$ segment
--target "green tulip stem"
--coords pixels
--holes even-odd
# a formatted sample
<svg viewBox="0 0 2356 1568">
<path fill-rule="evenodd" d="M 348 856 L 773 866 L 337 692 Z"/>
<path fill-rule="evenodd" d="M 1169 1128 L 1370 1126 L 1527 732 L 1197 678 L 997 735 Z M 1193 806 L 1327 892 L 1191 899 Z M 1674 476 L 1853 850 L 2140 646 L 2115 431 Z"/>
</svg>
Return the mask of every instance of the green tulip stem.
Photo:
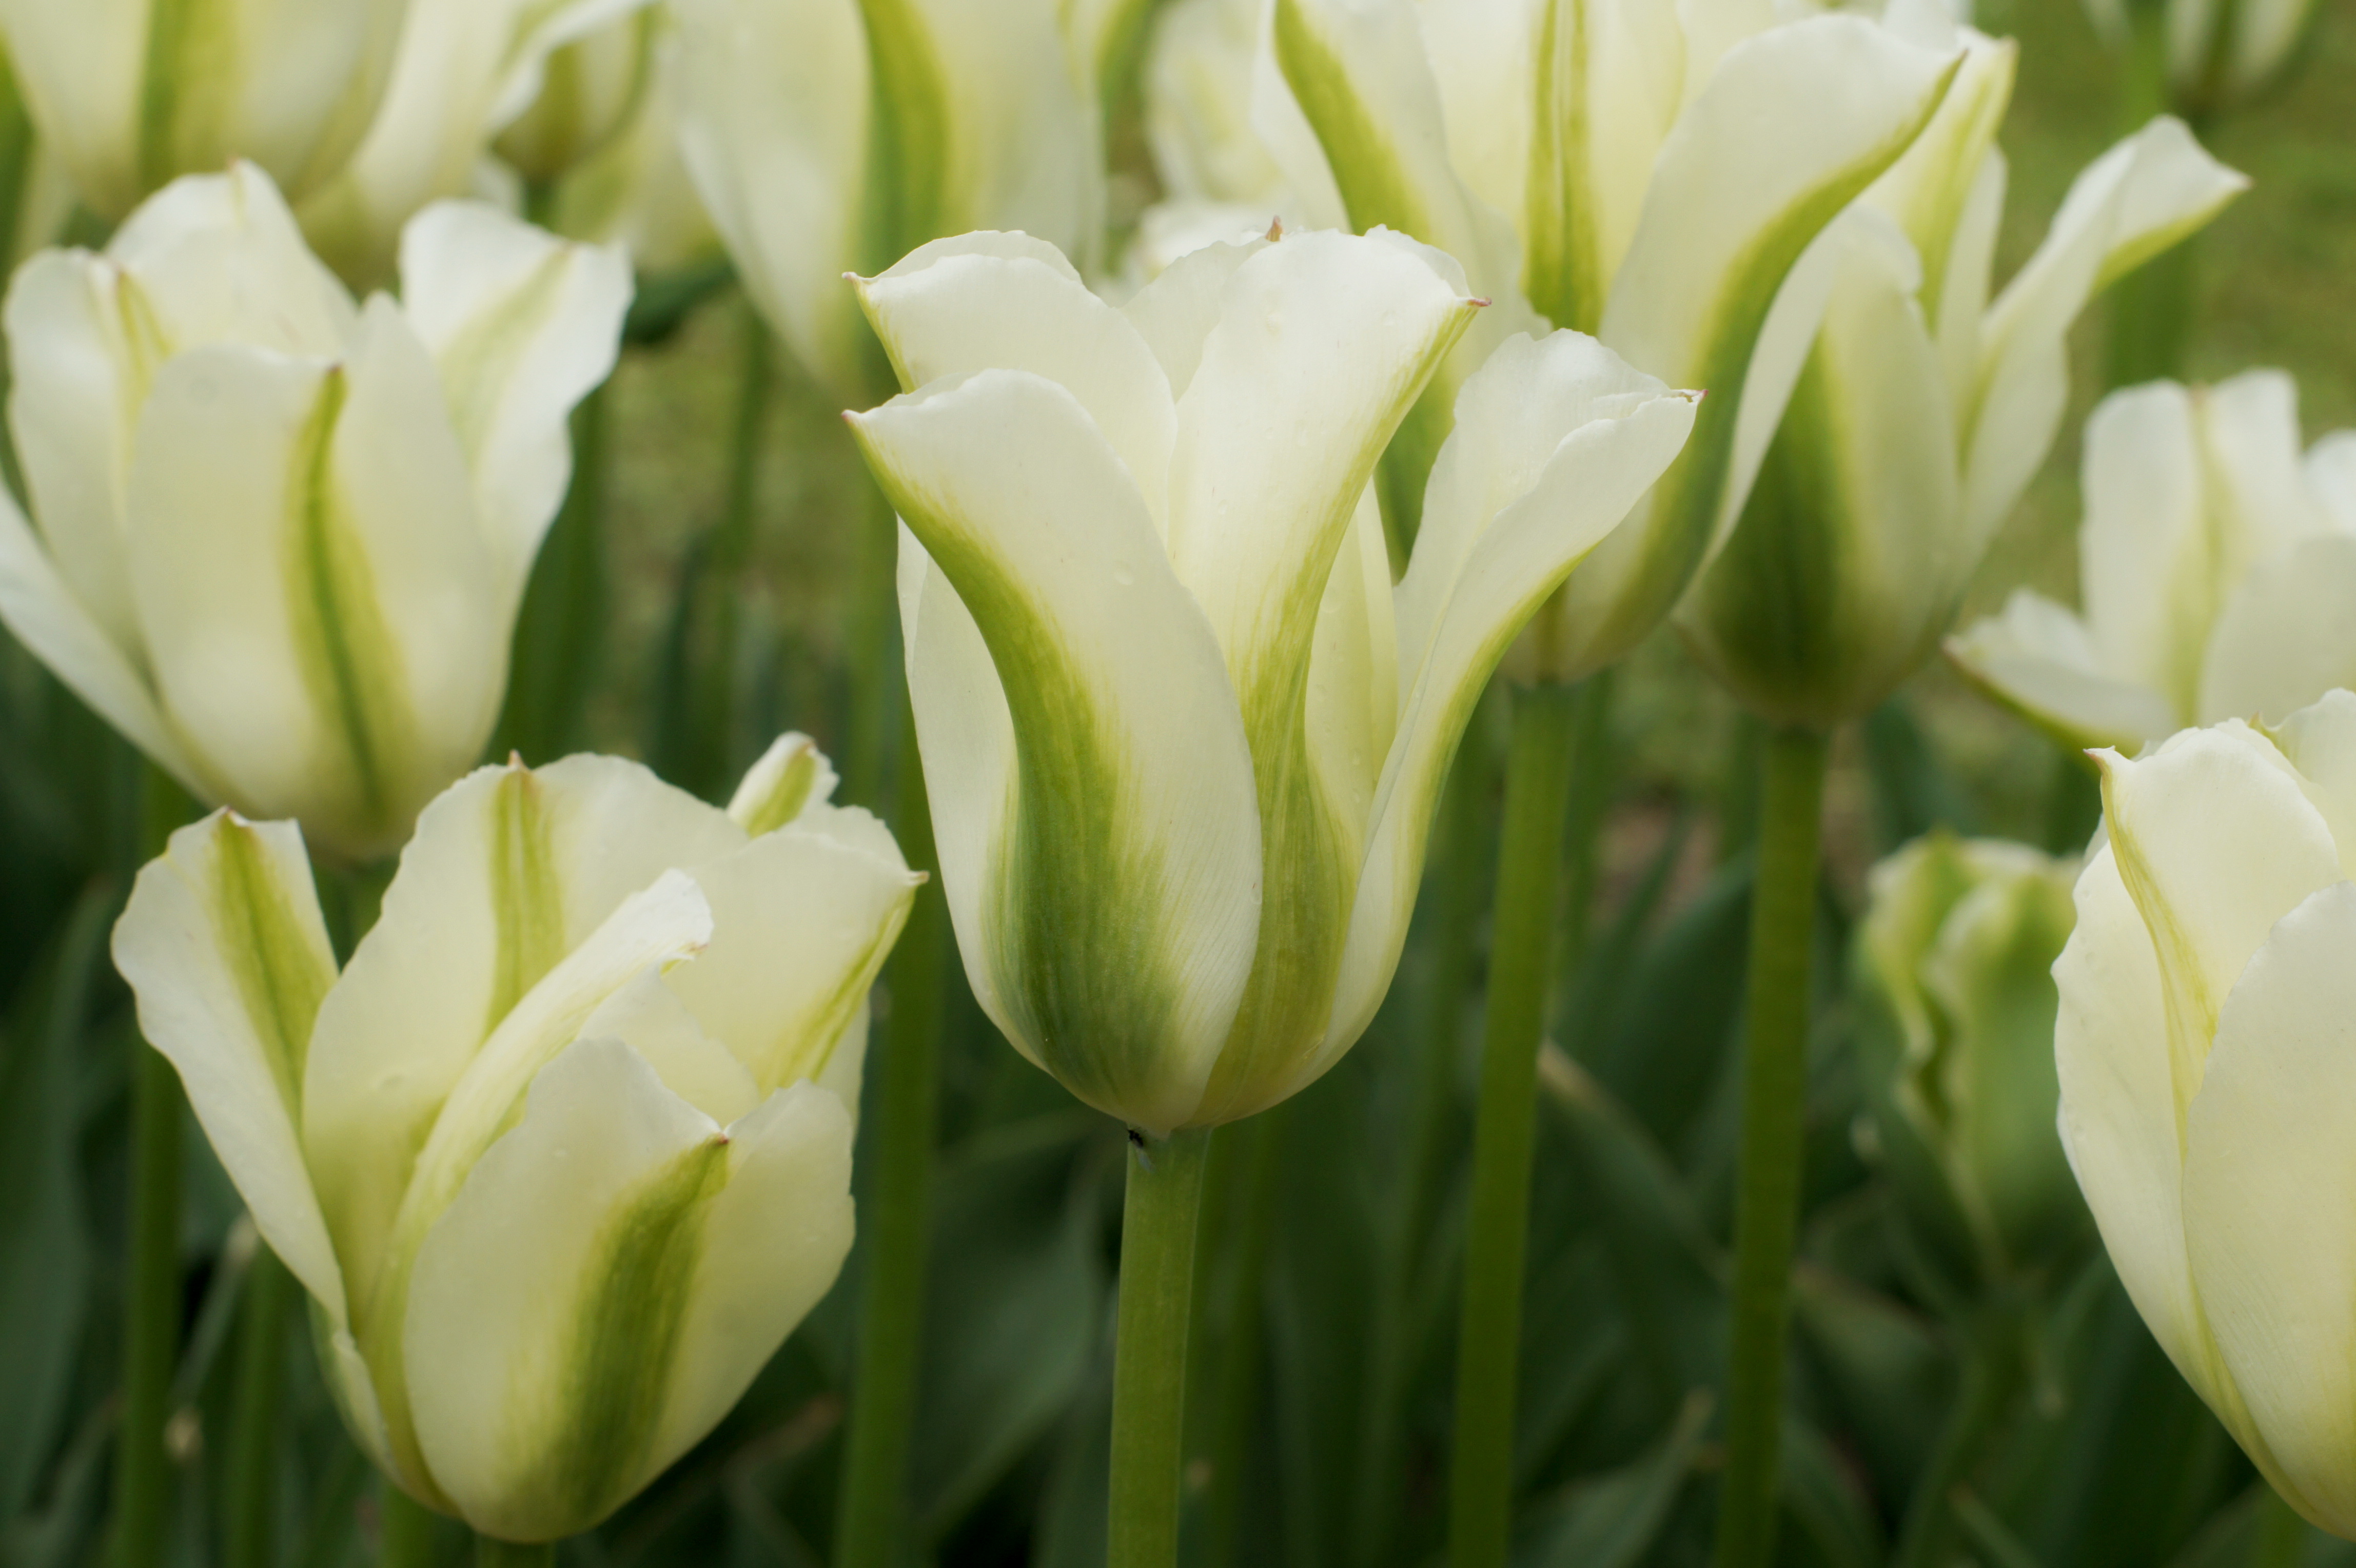
<svg viewBox="0 0 2356 1568">
<path fill-rule="evenodd" d="M 1121 1237 L 1108 1525 L 1108 1568 L 1173 1568 L 1177 1563 L 1188 1342 L 1191 1329 L 1198 1220 L 1211 1132 L 1186 1128 L 1158 1141 L 1131 1134 Z"/>
<path fill-rule="evenodd" d="M 945 904 L 937 876 L 919 891 L 887 974 L 889 1000 L 874 1107 L 872 1189 L 862 1207 L 867 1251 L 836 1533 L 836 1568 L 881 1568 L 902 1560 L 900 1533 L 909 1520 L 908 1474 L 916 1409 L 938 1085 L 938 1055 L 948 947 Z M 904 734 L 897 835 L 909 863 L 922 868 L 937 864 L 922 767 L 913 734 Z"/>
<path fill-rule="evenodd" d="M 1934 1452 L 1915 1484 L 1890 1568 L 1936 1568 L 1951 1560 L 1955 1517 L 1953 1498 L 1986 1452 L 1989 1441 L 2012 1408 L 2028 1377 L 2020 1318 L 1999 1305 L 1984 1308 L 1978 1322 L 1964 1326 L 1968 1336 L 1960 1383 Z"/>
<path fill-rule="evenodd" d="M 478 1534 L 476 1539 L 475 1563 L 477 1568 L 552 1568 L 557 1557 L 556 1543 L 520 1544 L 500 1541 Z"/>
<path fill-rule="evenodd" d="M 2261 1481 L 2253 1545 L 2249 1559 L 2251 1568 L 2297 1568 L 2304 1559 L 2311 1529 L 2273 1487 Z"/>
<path fill-rule="evenodd" d="M 381 1540 L 378 1568 L 442 1568 L 437 1549 L 441 1518 L 387 1481 L 380 1491 L 380 1509 Z"/>
<path fill-rule="evenodd" d="M 1812 935 L 1819 863 L 1821 803 L 1829 741 L 1822 732 L 1786 727 L 1764 735 L 1748 968 L 1748 1027 L 1737 1182 L 1726 1447 L 1715 1556 L 1716 1568 L 1767 1568 L 1776 1523 L 1778 1447 L 1790 1288 L 1801 1188 Z"/>
<path fill-rule="evenodd" d="M 1450 1508 L 1449 1561 L 1452 1568 L 1502 1568 L 1508 1556 L 1514 1472 L 1515 1409 L 1536 1119 L 1536 1068 L 1548 1006 L 1554 920 L 1579 713 L 1578 688 L 1549 683 L 1515 693 L 1502 829 L 1460 1319 Z"/>
<path fill-rule="evenodd" d="M 124 1309 L 123 1380 L 112 1507 L 112 1568 L 151 1568 L 162 1559 L 174 1477 L 164 1443 L 181 1328 L 182 1299 L 179 1257 L 184 1095 L 176 1068 L 145 1042 L 134 1047 L 128 1290 Z M 164 853 L 171 832 L 188 816 L 187 797 L 169 777 L 150 763 L 143 768 L 137 845 L 141 864 Z"/>
<path fill-rule="evenodd" d="M 274 1534 L 280 1401 L 286 1357 L 287 1310 L 293 1289 L 293 1277 L 265 1242 L 258 1242 L 241 1288 L 235 1380 L 230 1426 L 224 1561 L 228 1568 L 270 1568 L 277 1557 Z"/>
</svg>

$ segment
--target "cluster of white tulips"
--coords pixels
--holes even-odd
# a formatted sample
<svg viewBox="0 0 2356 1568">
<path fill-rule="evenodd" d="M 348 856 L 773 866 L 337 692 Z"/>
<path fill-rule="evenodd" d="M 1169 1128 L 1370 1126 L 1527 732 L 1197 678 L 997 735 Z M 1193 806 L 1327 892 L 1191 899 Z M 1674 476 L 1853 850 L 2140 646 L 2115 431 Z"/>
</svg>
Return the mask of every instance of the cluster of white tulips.
<svg viewBox="0 0 2356 1568">
<path fill-rule="evenodd" d="M 1365 1035 L 1398 970 L 1451 765 L 1501 669 L 1515 694 L 1465 1268 L 1449 1530 L 1456 1568 L 1505 1563 L 1534 1099 L 1576 714 L 1567 693 L 1665 626 L 1765 730 L 1717 1561 L 1771 1562 L 1826 746 L 1935 656 L 2100 769 L 2105 826 L 2083 862 L 1934 836 L 1876 871 L 1854 971 L 1874 1116 L 1858 1128 L 1957 1300 L 2040 1289 L 2086 1231 L 2070 1175 L 2166 1353 L 2300 1515 L 2356 1538 L 2356 1231 L 2314 1199 L 2356 1174 L 2356 433 L 2302 447 L 2293 384 L 2274 371 L 2115 391 L 2086 424 L 2079 612 L 2031 592 L 1956 633 L 1965 592 L 2065 423 L 2071 327 L 2104 287 L 2209 223 L 2248 183 L 2163 113 L 2087 166 L 2028 259 L 1996 281 L 2017 48 L 1922 0 L 0 0 L 0 38 L 38 149 L 16 231 L 91 242 L 30 253 L 5 294 L 12 495 L 0 489 L 0 623 L 208 815 L 152 836 L 112 947 L 138 1013 L 268 1246 L 303 1288 L 322 1375 L 356 1442 L 402 1495 L 478 1531 L 487 1559 L 594 1528 L 707 1434 L 834 1282 L 847 1254 L 871 986 L 937 897 L 978 1004 L 1012 1047 L 1130 1134 L 1108 1509 L 1115 1568 L 1175 1563 L 1195 1217 L 1209 1133 L 1300 1094 Z M 838 408 L 897 525 L 897 631 L 914 742 L 895 825 L 832 800 L 834 770 L 799 734 L 776 741 L 723 811 L 622 757 L 493 753 L 534 564 L 574 480 L 573 416 L 616 368 L 634 283 L 726 254 L 760 318 Z M 2306 5 L 2095 6 L 2123 48 L 2162 28 L 2167 98 L 2198 125 L 2278 77 Z M 905 1508 L 906 1408 L 854 1388 L 852 1470 L 845 1507 Z M 134 1393 L 115 1477 L 122 1568 L 144 1568 L 140 1446 L 159 1441 Z M 1119 115 L 1141 116 L 1162 202 L 1107 173 Z M 380 887 L 337 955 L 314 873 Z M 929 1159 L 923 1125 L 874 1130 L 876 1159 Z M 849 1522 L 842 1562 L 889 1562 Z"/>
</svg>

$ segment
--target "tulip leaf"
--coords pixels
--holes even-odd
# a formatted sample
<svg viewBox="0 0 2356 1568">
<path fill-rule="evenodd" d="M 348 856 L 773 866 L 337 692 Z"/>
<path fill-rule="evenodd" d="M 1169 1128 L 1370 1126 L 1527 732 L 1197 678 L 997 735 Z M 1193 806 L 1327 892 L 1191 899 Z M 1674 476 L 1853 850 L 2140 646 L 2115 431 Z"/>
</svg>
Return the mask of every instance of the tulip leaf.
<svg viewBox="0 0 2356 1568">
<path fill-rule="evenodd" d="M 1525 1545 L 1515 1556 L 1518 1568 L 1634 1568 L 1644 1560 L 1670 1520 L 1672 1509 L 1695 1466 L 1714 1402 L 1708 1391 L 1697 1390 L 1687 1395 L 1668 1430 L 1650 1452 L 1631 1465 L 1581 1480 L 1550 1509 L 1541 1508 L 1537 1520 L 1526 1529 Z"/>
</svg>

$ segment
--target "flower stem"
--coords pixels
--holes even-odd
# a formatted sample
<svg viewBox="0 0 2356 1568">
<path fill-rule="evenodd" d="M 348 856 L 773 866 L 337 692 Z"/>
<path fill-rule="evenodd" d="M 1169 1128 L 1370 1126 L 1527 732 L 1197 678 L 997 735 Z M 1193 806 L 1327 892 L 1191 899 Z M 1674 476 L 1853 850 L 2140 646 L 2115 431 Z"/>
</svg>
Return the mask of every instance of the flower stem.
<svg viewBox="0 0 2356 1568">
<path fill-rule="evenodd" d="M 1748 965 L 1748 1029 L 1736 1208 L 1725 1467 L 1715 1552 L 1717 1568 L 1763 1568 L 1770 1562 L 1776 1520 L 1778 1444 L 1791 1266 L 1798 1221 L 1813 927 L 1820 843 L 1820 811 L 1829 738 L 1815 731 L 1787 727 L 1765 735 Z"/>
<path fill-rule="evenodd" d="M 893 960 L 887 992 L 891 1001 L 875 1109 L 873 1191 L 865 1205 L 867 1251 L 836 1537 L 836 1568 L 882 1568 L 899 1560 L 899 1533 L 909 1520 L 908 1466 L 916 1413 L 929 1224 L 929 1198 L 938 1096 L 938 1050 L 947 950 L 945 904 L 937 874 L 919 892 Z M 929 869 L 937 861 L 923 771 L 913 734 L 904 735 L 897 834 L 910 865 Z"/>
<path fill-rule="evenodd" d="M 1187 1352 L 1191 1326 L 1197 1227 L 1210 1130 L 1184 1129 L 1163 1140 L 1132 1142 L 1129 1158 L 1121 1244 L 1110 1465 L 1107 1568 L 1173 1568 L 1177 1557 Z"/>
<path fill-rule="evenodd" d="M 276 1559 L 275 1538 L 278 1413 L 286 1353 L 286 1313 L 293 1278 L 266 1243 L 258 1243 L 245 1278 L 241 1304 L 234 1400 L 230 1418 L 224 1561 L 229 1568 L 270 1568 Z"/>
<path fill-rule="evenodd" d="M 477 1568 L 552 1568 L 556 1561 L 556 1547 L 554 1541 L 529 1545 L 504 1541 L 478 1534 L 476 1538 L 475 1562 Z"/>
<path fill-rule="evenodd" d="M 1459 1335 L 1449 1544 L 1451 1568 L 1501 1568 L 1507 1560 L 1512 1506 L 1515 1414 L 1535 1124 L 1535 1079 L 1552 975 L 1552 929 L 1579 708 L 1576 687 L 1549 684 L 1515 692 L 1502 832 Z"/>
<path fill-rule="evenodd" d="M 380 1515 L 382 1525 L 379 1568 L 440 1568 L 437 1542 L 441 1523 L 439 1517 L 387 1480 L 380 1492 Z"/>
<path fill-rule="evenodd" d="M 2295 1568 L 2303 1559 L 2310 1528 L 2270 1485 L 2262 1484 L 2263 1491 L 2258 1502 L 2256 1528 L 2250 1559 L 2251 1568 Z"/>
</svg>

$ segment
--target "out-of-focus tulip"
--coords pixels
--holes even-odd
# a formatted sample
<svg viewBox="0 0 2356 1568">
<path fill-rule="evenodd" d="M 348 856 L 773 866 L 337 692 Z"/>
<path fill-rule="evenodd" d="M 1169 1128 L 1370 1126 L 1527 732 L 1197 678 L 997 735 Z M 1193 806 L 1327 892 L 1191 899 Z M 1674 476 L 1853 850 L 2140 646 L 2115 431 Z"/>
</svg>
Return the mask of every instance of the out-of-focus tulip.
<svg viewBox="0 0 2356 1568">
<path fill-rule="evenodd" d="M 1876 1117 L 1874 1144 L 1922 1245 L 1953 1286 L 1975 1291 L 2069 1261 L 2085 1232 L 2085 1216 L 2054 1128 L 2058 1096 L 2052 1046 L 2057 996 L 2051 971 L 2075 921 L 2070 893 L 2079 866 L 2008 842 L 1959 840 L 1943 832 L 1914 842 L 1873 869 L 1869 906 L 1858 931 L 1851 969 L 1861 1060 Z"/>
<path fill-rule="evenodd" d="M 478 760 L 501 702 L 511 628 L 530 564 L 570 477 L 567 412 L 610 371 L 630 282 L 621 254 L 564 243 L 479 203 L 440 203 L 414 220 L 403 236 L 402 301 L 378 294 L 359 306 L 312 256 L 266 175 L 242 164 L 226 175 L 182 178 L 133 214 L 103 252 L 49 251 L 20 269 L 6 296 L 11 426 L 38 533 L 12 503 L 0 506 L 0 619 L 85 701 L 201 799 L 261 817 L 299 817 L 314 845 L 339 857 L 371 857 L 399 845 L 422 806 Z"/>
<path fill-rule="evenodd" d="M 2078 925 L 2054 972 L 2061 997 L 2056 1039 L 2063 1135 L 2072 1165 L 2123 1283 L 2160 1345 L 2285 1500 L 2322 1529 L 2356 1538 L 2356 1235 L 2342 1198 L 2356 1187 L 2356 1050 L 2351 1050 L 2356 981 L 2356 697 L 2340 690 L 2265 732 L 2237 721 L 2178 735 L 2140 761 L 2102 753 L 2108 839 L 2077 884 Z"/>
<path fill-rule="evenodd" d="M 925 247 L 861 291 L 908 392 L 852 422 L 873 469 L 903 518 L 901 590 L 908 675 L 950 910 L 978 997 L 1012 1042 L 1087 1101 L 1155 1134 L 1250 1115 L 1309 1084 L 1359 1037 L 1397 965 L 1440 779 L 1483 682 L 1521 623 L 1671 462 L 1693 424 L 1694 404 L 1576 333 L 1509 339 L 1462 391 L 1455 435 L 1435 466 L 1416 556 L 1395 588 L 1368 482 L 1379 452 L 1477 307 L 1451 259 L 1399 235 L 1316 232 L 1193 252 L 1117 310 L 1094 295 L 1055 249 L 1023 235 L 979 234 Z"/>
<path fill-rule="evenodd" d="M 507 124 L 492 144 L 494 151 L 530 185 L 551 185 L 615 139 L 632 123 L 653 84 L 657 47 L 667 14 L 650 7 L 633 11 L 551 52 L 543 63 L 537 94 L 520 114 Z"/>
<path fill-rule="evenodd" d="M 1993 140 L 2010 95 L 2014 48 L 1966 32 L 1966 65 L 1931 129 L 1826 239 L 1768 329 L 1810 342 L 1795 387 L 1737 528 L 1679 606 L 1675 621 L 1703 663 L 1748 706 L 1773 722 L 1826 728 L 1868 712 L 1935 650 L 1986 548 L 2050 450 L 2068 398 L 2067 329 L 2088 301 L 2107 284 L 2201 226 L 2248 183 L 2208 156 L 2179 122 L 2160 118 L 2089 166 L 2074 184 L 2042 245 L 1991 305 L 1990 272 L 2007 174 Z"/>
<path fill-rule="evenodd" d="M 680 42 L 667 11 L 650 10 L 612 24 L 601 38 L 643 27 L 650 29 L 644 87 L 630 103 L 626 119 L 593 151 L 564 166 L 542 217 L 549 227 L 573 239 L 624 246 L 642 274 L 660 274 L 721 256 L 723 245 L 694 188 L 679 144 Z"/>
<path fill-rule="evenodd" d="M 495 135 L 542 98 L 551 58 L 648 4 L 648 0 L 412 0 L 384 97 L 356 151 L 336 178 L 297 203 L 305 231 L 322 259 L 357 286 L 390 280 L 404 224 L 434 200 L 470 194 L 477 166 Z M 518 145 L 536 160 L 526 174 L 552 180 L 557 155 L 585 156 L 596 140 L 579 134 L 602 113 L 609 131 L 622 117 L 605 81 L 611 66 L 627 76 L 627 40 L 597 45 L 565 69 L 591 102 L 577 121 L 550 110 L 541 124 L 522 134 Z"/>
<path fill-rule="evenodd" d="M 2087 425 L 2083 470 L 2085 513 L 2079 538 L 2083 617 L 2029 590 L 2016 591 L 2003 612 L 1949 640 L 1948 654 L 1974 682 L 2073 749 L 2107 745 L 2132 752 L 2180 728 L 2233 717 L 2281 719 L 2335 687 L 2356 685 L 2356 431 L 2327 435 L 2302 457 L 2295 383 L 2278 371 L 2252 371 L 2209 389 L 2159 382 L 2114 394 L 2097 408 Z"/>
<path fill-rule="evenodd" d="M 216 171 L 238 157 L 259 164 L 293 197 L 316 188 L 338 173 L 358 146 L 384 92 L 410 0 L 244 0 L 199 5 L 172 0 L 0 0 L 0 27 L 35 123 L 90 206 L 107 218 L 122 218 L 147 196 L 183 174 Z"/>
<path fill-rule="evenodd" d="M 69 174 L 31 122 L 20 83 L 4 53 L 0 53 L 0 186 L 13 192 L 13 205 L 0 209 L 0 264 L 11 270 L 26 257 L 55 242 L 63 235 L 79 199 Z"/>
<path fill-rule="evenodd" d="M 674 0 L 683 40 L 680 136 L 688 165 L 752 298 L 803 363 L 848 403 L 871 400 L 883 370 L 843 274 L 877 271 L 925 242 L 974 229 L 1019 229 L 1077 254 L 1091 251 L 1101 225 L 1104 191 L 1095 102 L 1059 29 L 1059 0 Z"/>
<path fill-rule="evenodd" d="M 1944 96 L 1959 59 L 1859 16 L 1813 16 L 1778 25 L 1769 5 L 1682 7 L 1639 0 L 1515 5 L 1489 0 L 1275 0 L 1257 106 L 1258 124 L 1315 221 L 1397 227 L 1460 257 L 1476 291 L 1498 303 L 1434 381 L 1384 469 L 1386 514 L 1397 533 L 1411 534 L 1422 473 L 1445 434 L 1454 389 L 1497 341 L 1528 319 L 1522 299 L 1556 325 L 1591 332 L 1642 371 L 1709 392 L 1685 456 L 1632 522 L 1612 535 L 1540 617 L 1515 664 L 1530 674 L 1569 681 L 1613 660 L 1660 621 L 1732 519 L 1791 378 L 1801 344 L 1762 340 L 1762 328 L 1789 271 L 1827 222 L 1906 150 Z"/>
<path fill-rule="evenodd" d="M 1276 218 L 1299 226 L 1307 220 L 1276 161 L 1253 124 L 1252 106 L 1259 6 L 1251 0 L 1177 0 L 1162 8 L 1154 27 L 1143 71 L 1144 128 L 1168 207 L 1185 218 L 1147 216 L 1147 224 L 1168 229 L 1215 220 L 1226 227 L 1263 230 Z"/>
<path fill-rule="evenodd" d="M 2187 115 L 2202 116 L 2229 110 L 2263 93 L 2287 66 L 2318 8 L 2315 0 L 2086 0 L 2086 10 L 2107 42 L 2119 50 L 2131 48 L 2132 11 L 2153 11 L 2165 42 L 2167 91 L 2170 104 Z"/>
<path fill-rule="evenodd" d="M 852 1238 L 849 1172 L 870 984 L 905 919 L 916 884 L 887 832 L 865 812 L 827 805 L 823 760 L 788 736 L 723 813 L 620 759 L 580 755 L 540 769 L 485 768 L 453 787 L 423 812 L 373 929 L 337 975 L 296 827 L 219 813 L 180 832 L 140 876 L 113 942 L 147 1038 L 177 1066 L 193 1107 L 264 1237 L 308 1292 L 321 1366 L 357 1442 L 407 1493 L 498 1538 L 541 1541 L 593 1527 L 706 1434 L 833 1280 Z"/>
</svg>

